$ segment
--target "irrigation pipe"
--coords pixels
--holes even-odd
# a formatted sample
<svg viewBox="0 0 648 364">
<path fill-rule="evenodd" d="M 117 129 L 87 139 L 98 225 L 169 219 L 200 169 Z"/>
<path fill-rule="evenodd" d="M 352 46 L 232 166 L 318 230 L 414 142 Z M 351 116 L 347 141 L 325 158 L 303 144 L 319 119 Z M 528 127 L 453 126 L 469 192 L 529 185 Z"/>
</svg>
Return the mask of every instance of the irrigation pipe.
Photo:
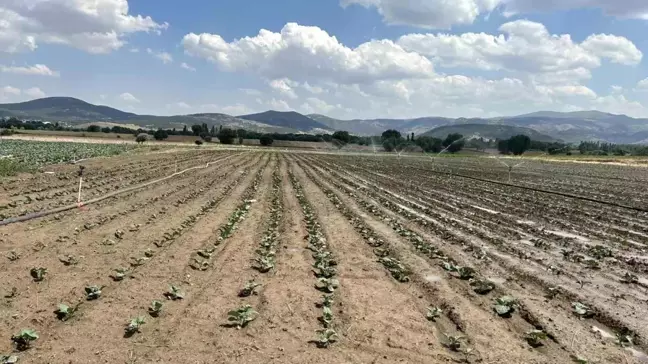
<svg viewBox="0 0 648 364">
<path fill-rule="evenodd" d="M 45 211 L 35 212 L 20 216 L 5 219 L 0 222 L 0 226 L 5 226 L 13 223 L 22 222 L 74 209 L 83 206 L 96 203 L 109 198 L 125 193 L 134 191 L 155 184 L 165 181 L 174 177 L 196 169 L 203 169 L 207 168 L 212 164 L 224 161 L 225 160 L 241 154 L 235 154 L 215 161 L 209 162 L 202 166 L 195 166 L 152 181 L 150 181 L 134 186 L 129 187 L 103 195 L 81 203 L 77 203 Z"/>
<path fill-rule="evenodd" d="M 639 207 L 632 206 L 606 201 L 596 199 L 567 193 L 554 191 L 531 187 L 524 186 L 493 180 L 470 176 L 448 172 L 436 171 L 420 168 L 415 168 L 421 171 L 452 176 L 460 177 L 468 179 L 510 187 L 549 194 L 557 195 L 574 199 L 578 199 L 601 204 L 648 213 L 648 209 Z"/>
</svg>

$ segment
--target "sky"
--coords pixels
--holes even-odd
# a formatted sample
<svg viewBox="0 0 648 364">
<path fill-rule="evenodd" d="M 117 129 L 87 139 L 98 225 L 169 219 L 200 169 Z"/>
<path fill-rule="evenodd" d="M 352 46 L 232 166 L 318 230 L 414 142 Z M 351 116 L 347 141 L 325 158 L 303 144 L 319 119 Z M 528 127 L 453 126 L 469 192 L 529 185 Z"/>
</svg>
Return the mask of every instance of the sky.
<svg viewBox="0 0 648 364">
<path fill-rule="evenodd" d="M 410 118 L 426 116 L 483 117 L 515 115 L 542 110 L 568 111 L 595 110 L 648 118 L 648 64 L 643 55 L 648 49 L 648 0 L 263 0 L 195 0 L 175 1 L 137 0 L 0 0 L 0 103 L 17 102 L 50 96 L 68 96 L 141 114 L 166 115 L 215 112 L 237 115 L 272 110 L 322 114 L 337 118 Z"/>
</svg>

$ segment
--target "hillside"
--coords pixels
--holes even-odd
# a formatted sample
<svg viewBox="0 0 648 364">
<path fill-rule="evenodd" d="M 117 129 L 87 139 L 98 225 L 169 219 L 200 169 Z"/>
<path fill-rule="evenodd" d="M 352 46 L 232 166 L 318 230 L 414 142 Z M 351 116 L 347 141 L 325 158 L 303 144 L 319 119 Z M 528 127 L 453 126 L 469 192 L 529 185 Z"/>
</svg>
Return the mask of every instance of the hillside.
<svg viewBox="0 0 648 364">
<path fill-rule="evenodd" d="M 420 135 L 423 136 L 429 136 L 439 138 L 444 138 L 449 134 L 454 133 L 458 133 L 468 137 L 472 136 L 477 137 L 481 137 L 487 139 L 507 139 L 516 135 L 527 135 L 533 140 L 549 142 L 553 141 L 557 141 L 557 139 L 541 133 L 529 128 L 505 125 L 483 124 L 457 124 L 453 125 L 447 125 L 441 126 Z"/>
<path fill-rule="evenodd" d="M 266 124 L 271 125 L 305 131 L 318 130 L 316 129 L 325 130 L 333 130 L 326 125 L 306 116 L 296 112 L 282 112 L 271 110 L 261 113 L 238 116 L 241 119 L 250 120 Z"/>
</svg>

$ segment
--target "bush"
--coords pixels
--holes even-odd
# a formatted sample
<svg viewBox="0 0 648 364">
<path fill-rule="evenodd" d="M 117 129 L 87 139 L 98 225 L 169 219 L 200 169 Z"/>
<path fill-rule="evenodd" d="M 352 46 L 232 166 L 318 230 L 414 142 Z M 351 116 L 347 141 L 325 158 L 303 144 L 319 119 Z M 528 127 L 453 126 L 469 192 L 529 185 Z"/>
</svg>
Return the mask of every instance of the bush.
<svg viewBox="0 0 648 364">
<path fill-rule="evenodd" d="M 201 140 L 195 140 L 195 144 L 198 145 L 202 145 L 203 143 L 203 141 Z"/>
<path fill-rule="evenodd" d="M 2 136 L 6 136 L 14 134 L 13 130 L 11 129 L 3 129 L 0 131 L 0 135 Z"/>
<path fill-rule="evenodd" d="M 261 145 L 264 146 L 270 146 L 272 145 L 274 140 L 273 139 L 269 134 L 264 134 L 266 135 L 261 136 L 259 140 Z"/>
<path fill-rule="evenodd" d="M 103 127 L 105 128 L 101 128 L 101 131 L 104 133 L 109 133 L 111 132 L 111 128 L 107 127 Z"/>
<path fill-rule="evenodd" d="M 87 127 L 87 131 L 90 132 L 100 132 L 101 130 L 101 128 L 97 125 L 91 125 Z"/>
<path fill-rule="evenodd" d="M 463 149 L 465 143 L 463 135 L 458 133 L 451 133 L 453 134 L 449 134 L 443 142 L 442 145 L 447 148 L 447 151 L 451 153 L 455 153 Z"/>
<path fill-rule="evenodd" d="M 136 142 L 139 144 L 141 144 L 145 142 L 148 138 L 148 134 L 145 133 L 141 133 L 136 136 Z"/>
<path fill-rule="evenodd" d="M 168 138 L 168 132 L 162 129 L 158 129 L 153 135 L 156 140 L 164 140 Z"/>
<path fill-rule="evenodd" d="M 228 128 L 224 128 L 219 131 L 219 132 L 217 136 L 221 144 L 233 144 L 235 139 L 237 139 L 238 136 L 236 131 Z"/>
</svg>

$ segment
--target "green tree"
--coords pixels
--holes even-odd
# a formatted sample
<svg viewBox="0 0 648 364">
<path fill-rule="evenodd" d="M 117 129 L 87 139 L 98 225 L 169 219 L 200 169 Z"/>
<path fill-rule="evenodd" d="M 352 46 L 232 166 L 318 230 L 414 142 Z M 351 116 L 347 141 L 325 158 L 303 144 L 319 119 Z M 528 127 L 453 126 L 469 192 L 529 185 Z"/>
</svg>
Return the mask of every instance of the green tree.
<svg viewBox="0 0 648 364">
<path fill-rule="evenodd" d="M 273 140 L 272 136 L 268 134 L 265 134 L 261 136 L 259 140 L 260 140 L 260 144 L 263 146 L 270 146 L 272 145 L 274 140 Z"/>
<path fill-rule="evenodd" d="M 199 136 L 201 134 L 202 130 L 202 125 L 198 124 L 195 124 L 191 126 L 192 131 L 194 136 Z"/>
<path fill-rule="evenodd" d="M 426 153 L 432 152 L 430 153 L 439 153 L 443 148 L 441 139 L 427 136 L 420 136 L 413 142 L 417 145 Z"/>
<path fill-rule="evenodd" d="M 100 132 L 101 130 L 100 126 L 96 125 L 91 125 L 86 128 L 87 132 Z"/>
<path fill-rule="evenodd" d="M 237 135 L 240 146 L 241 144 L 242 146 L 244 138 L 248 135 L 247 134 L 246 130 L 241 128 L 242 129 L 237 129 Z"/>
<path fill-rule="evenodd" d="M 392 139 L 400 139 L 402 138 L 401 133 L 396 130 L 392 129 L 389 129 L 382 133 L 382 138 L 383 140 Z"/>
<path fill-rule="evenodd" d="M 111 128 L 109 127 L 103 127 L 105 128 L 101 128 L 101 131 L 104 133 L 109 133 L 111 132 Z"/>
<path fill-rule="evenodd" d="M 350 142 L 351 138 L 350 134 L 346 131 L 337 131 L 333 133 L 332 137 L 332 141 L 335 146 L 336 144 L 336 147 L 341 148 Z"/>
<path fill-rule="evenodd" d="M 531 144 L 531 140 L 528 136 L 524 135 L 516 135 L 508 140 L 508 149 L 515 155 L 521 155 L 527 150 L 528 150 Z"/>
<path fill-rule="evenodd" d="M 136 136 L 136 142 L 139 144 L 143 144 L 148 138 L 148 134 L 146 133 L 141 133 Z"/>
<path fill-rule="evenodd" d="M 168 134 L 166 130 L 162 129 L 158 129 L 153 135 L 156 140 L 164 140 L 168 138 Z"/>
<path fill-rule="evenodd" d="M 443 147 L 447 148 L 447 151 L 451 153 L 455 153 L 463 149 L 464 145 L 465 144 L 463 135 L 458 133 L 452 133 L 451 135 L 450 133 L 442 143 Z"/>
<path fill-rule="evenodd" d="M 227 128 L 223 128 L 219 131 L 218 136 L 218 138 L 221 144 L 233 144 L 235 139 L 237 138 L 237 134 L 235 130 Z"/>
<path fill-rule="evenodd" d="M 212 125 L 210 133 L 210 135 L 214 137 L 215 135 L 216 137 L 215 125 Z"/>
<path fill-rule="evenodd" d="M 183 128 L 182 133 L 183 135 L 187 135 L 188 134 L 187 125 L 184 125 Z"/>
</svg>

